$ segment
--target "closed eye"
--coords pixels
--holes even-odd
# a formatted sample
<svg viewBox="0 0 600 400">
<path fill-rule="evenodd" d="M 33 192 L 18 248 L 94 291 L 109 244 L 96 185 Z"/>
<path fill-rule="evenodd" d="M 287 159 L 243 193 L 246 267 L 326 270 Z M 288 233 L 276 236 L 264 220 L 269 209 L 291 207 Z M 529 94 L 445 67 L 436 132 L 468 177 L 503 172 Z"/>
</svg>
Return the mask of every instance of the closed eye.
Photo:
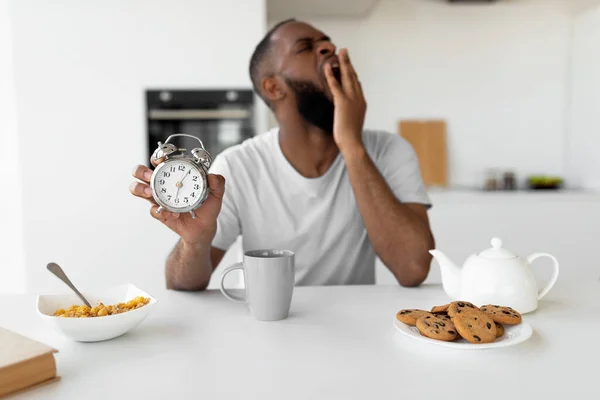
<svg viewBox="0 0 600 400">
<path fill-rule="evenodd" d="M 298 54 L 303 52 L 312 50 L 314 48 L 314 44 L 320 42 L 325 41 L 329 42 L 331 41 L 330 37 L 326 36 L 322 36 L 317 39 L 316 39 L 312 37 L 302 37 L 297 39 L 295 43 L 295 45 L 300 47 L 297 51 L 296 53 Z"/>
<path fill-rule="evenodd" d="M 300 50 L 297 51 L 297 54 L 302 53 L 302 52 L 312 50 L 313 46 L 312 43 L 308 43 L 304 45 L 303 45 Z"/>
</svg>

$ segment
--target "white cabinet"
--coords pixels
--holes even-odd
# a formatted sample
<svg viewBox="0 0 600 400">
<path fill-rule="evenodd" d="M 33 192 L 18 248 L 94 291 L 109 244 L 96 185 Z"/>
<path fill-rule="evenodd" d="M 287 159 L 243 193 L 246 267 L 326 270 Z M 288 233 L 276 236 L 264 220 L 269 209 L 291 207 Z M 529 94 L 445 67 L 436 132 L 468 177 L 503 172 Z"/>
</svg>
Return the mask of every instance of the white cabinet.
<svg viewBox="0 0 600 400">
<path fill-rule="evenodd" d="M 504 247 L 520 255 L 527 255 L 534 252 L 548 252 L 556 256 L 561 265 L 559 280 L 571 277 L 597 279 L 600 275 L 600 263 L 594 250 L 598 245 L 600 238 L 600 194 L 575 192 L 493 192 L 442 191 L 429 193 L 434 204 L 429 214 L 436 241 L 436 246 L 460 266 L 469 255 L 489 247 L 491 238 L 495 236 L 502 238 Z M 550 261 L 541 260 L 534 263 L 534 273 L 541 279 L 547 279 L 550 275 Z M 376 267 L 378 283 L 394 283 L 395 279 L 379 261 Z M 436 261 L 433 261 L 427 283 L 440 283 L 440 271 Z"/>
</svg>

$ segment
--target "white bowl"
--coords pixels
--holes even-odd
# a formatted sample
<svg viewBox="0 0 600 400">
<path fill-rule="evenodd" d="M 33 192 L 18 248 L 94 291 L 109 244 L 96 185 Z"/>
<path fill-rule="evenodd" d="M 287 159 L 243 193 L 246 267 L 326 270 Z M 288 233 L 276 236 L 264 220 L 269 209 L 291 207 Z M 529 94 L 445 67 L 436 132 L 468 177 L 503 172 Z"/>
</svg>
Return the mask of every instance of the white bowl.
<svg viewBox="0 0 600 400">
<path fill-rule="evenodd" d="M 137 296 L 150 298 L 149 303 L 142 307 L 125 312 L 120 314 L 89 318 L 80 318 L 58 317 L 53 315 L 57 309 L 66 309 L 73 305 L 80 305 L 84 303 L 74 294 L 54 295 L 38 295 L 37 300 L 37 311 L 43 320 L 64 336 L 77 342 L 94 342 L 108 340 L 123 335 L 138 325 L 146 318 L 157 302 L 155 298 L 131 284 L 90 291 L 82 293 L 92 306 L 102 303 L 107 306 L 126 302 Z"/>
</svg>

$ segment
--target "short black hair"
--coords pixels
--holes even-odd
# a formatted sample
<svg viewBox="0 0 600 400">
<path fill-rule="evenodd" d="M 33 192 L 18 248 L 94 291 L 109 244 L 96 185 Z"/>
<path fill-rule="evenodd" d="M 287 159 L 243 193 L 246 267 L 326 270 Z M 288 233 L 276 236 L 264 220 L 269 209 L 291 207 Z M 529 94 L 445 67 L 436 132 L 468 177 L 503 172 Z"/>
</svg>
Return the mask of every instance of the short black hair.
<svg viewBox="0 0 600 400">
<path fill-rule="evenodd" d="M 272 45 L 271 39 L 274 33 L 278 28 L 287 23 L 297 21 L 293 17 L 279 22 L 268 31 L 256 47 L 250 59 L 249 68 L 249 72 L 253 87 L 255 92 L 270 106 L 269 102 L 262 96 L 260 85 Z"/>
</svg>

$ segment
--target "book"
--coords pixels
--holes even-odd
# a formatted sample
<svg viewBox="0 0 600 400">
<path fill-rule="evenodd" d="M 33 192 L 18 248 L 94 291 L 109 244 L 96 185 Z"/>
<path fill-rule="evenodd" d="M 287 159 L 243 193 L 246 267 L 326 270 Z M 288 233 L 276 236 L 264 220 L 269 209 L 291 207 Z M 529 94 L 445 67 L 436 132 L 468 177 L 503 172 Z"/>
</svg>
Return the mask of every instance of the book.
<svg viewBox="0 0 600 400">
<path fill-rule="evenodd" d="M 54 356 L 57 350 L 43 343 L 31 339 L 4 328 L 0 327 L 0 397 L 38 385 L 46 383 L 51 381 L 58 380 L 56 364 Z"/>
</svg>

